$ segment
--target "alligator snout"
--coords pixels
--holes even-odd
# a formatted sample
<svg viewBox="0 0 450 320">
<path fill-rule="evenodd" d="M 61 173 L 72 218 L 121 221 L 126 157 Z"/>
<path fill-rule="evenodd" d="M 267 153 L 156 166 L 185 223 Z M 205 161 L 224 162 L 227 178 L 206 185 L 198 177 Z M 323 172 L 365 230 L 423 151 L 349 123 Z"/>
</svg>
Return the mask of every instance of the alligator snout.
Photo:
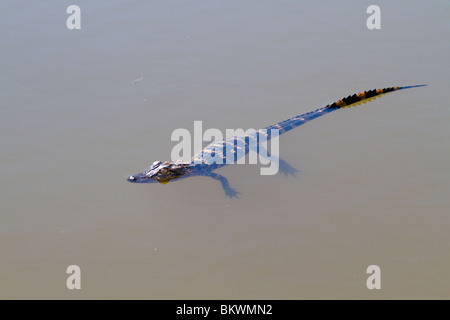
<svg viewBox="0 0 450 320">
<path fill-rule="evenodd" d="M 138 180 L 137 177 L 136 177 L 132 175 L 130 176 L 126 179 L 130 182 L 134 182 Z"/>
</svg>

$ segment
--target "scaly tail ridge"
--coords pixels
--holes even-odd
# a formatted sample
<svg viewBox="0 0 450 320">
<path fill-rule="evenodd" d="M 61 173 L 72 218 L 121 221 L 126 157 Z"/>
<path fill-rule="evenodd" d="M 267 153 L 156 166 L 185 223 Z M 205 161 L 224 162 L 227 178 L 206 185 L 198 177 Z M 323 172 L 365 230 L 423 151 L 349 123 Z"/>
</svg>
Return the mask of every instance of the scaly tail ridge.
<svg viewBox="0 0 450 320">
<path fill-rule="evenodd" d="M 406 89 L 419 87 L 426 86 L 426 84 L 422 85 L 405 86 L 401 87 L 397 86 L 395 87 L 389 87 L 381 89 L 377 89 L 366 91 L 351 95 L 347 97 L 334 102 L 330 105 L 326 106 L 325 109 L 338 109 L 342 108 L 355 106 L 375 99 L 384 94 L 395 91 Z"/>
</svg>

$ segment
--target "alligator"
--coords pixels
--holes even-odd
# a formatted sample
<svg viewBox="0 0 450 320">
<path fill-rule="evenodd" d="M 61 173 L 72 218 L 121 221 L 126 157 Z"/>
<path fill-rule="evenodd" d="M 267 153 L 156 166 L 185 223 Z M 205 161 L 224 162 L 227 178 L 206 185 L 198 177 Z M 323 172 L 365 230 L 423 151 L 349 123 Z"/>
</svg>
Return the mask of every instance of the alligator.
<svg viewBox="0 0 450 320">
<path fill-rule="evenodd" d="M 231 187 L 226 177 L 216 173 L 213 171 L 226 165 L 226 162 L 220 163 L 216 161 L 212 162 L 203 155 L 208 154 L 217 153 L 216 156 L 226 159 L 227 144 L 234 155 L 234 160 L 237 161 L 237 155 L 244 156 L 248 154 L 251 149 L 250 145 L 256 145 L 251 143 L 250 139 L 256 139 L 257 152 L 263 147 L 259 145 L 260 135 L 264 134 L 267 141 L 271 138 L 272 129 L 276 129 L 280 135 L 293 129 L 307 122 L 339 109 L 348 107 L 352 107 L 370 101 L 390 92 L 419 87 L 426 86 L 426 84 L 420 85 L 388 87 L 381 89 L 370 90 L 351 95 L 341 99 L 326 106 L 304 114 L 298 115 L 278 123 L 257 131 L 257 135 L 247 135 L 240 137 L 233 137 L 225 140 L 213 142 L 193 157 L 189 163 L 167 161 L 164 162 L 156 161 L 146 171 L 129 176 L 127 180 L 133 183 L 154 183 L 158 182 L 164 184 L 170 181 L 193 176 L 207 176 L 219 181 L 221 184 L 226 196 L 231 198 L 238 197 L 239 192 Z M 279 171 L 285 175 L 295 175 L 297 170 L 281 159 L 279 159 Z M 240 139 L 240 143 L 236 142 Z"/>
</svg>

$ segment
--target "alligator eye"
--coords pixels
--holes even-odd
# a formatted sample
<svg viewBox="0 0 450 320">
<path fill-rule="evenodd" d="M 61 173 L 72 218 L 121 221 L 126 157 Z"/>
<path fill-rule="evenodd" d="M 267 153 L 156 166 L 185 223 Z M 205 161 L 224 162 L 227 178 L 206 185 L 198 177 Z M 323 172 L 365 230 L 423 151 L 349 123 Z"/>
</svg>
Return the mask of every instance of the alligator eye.
<svg viewBox="0 0 450 320">
<path fill-rule="evenodd" d="M 166 173 L 167 175 L 168 169 L 167 168 L 163 168 L 158 172 L 165 175 Z"/>
<path fill-rule="evenodd" d="M 171 172 L 172 171 L 176 173 L 178 173 L 182 172 L 183 168 L 180 166 L 172 166 L 171 168 Z"/>
<path fill-rule="evenodd" d="M 163 162 L 160 161 L 156 161 L 152 163 L 151 168 L 154 168 L 158 166 Z"/>
</svg>

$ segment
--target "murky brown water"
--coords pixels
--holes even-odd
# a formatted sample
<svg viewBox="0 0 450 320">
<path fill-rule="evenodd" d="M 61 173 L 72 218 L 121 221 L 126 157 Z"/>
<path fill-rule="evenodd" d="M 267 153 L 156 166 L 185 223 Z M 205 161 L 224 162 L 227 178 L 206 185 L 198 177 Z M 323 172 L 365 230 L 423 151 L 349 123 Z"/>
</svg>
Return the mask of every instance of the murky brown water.
<svg viewBox="0 0 450 320">
<path fill-rule="evenodd" d="M 190 299 L 409 298 L 450 298 L 450 121 L 449 94 L 450 6 L 447 0 L 421 3 L 378 1 L 382 11 L 381 30 L 370 31 L 366 28 L 367 4 L 354 1 L 336 2 L 258 1 L 157 1 L 145 4 L 137 1 L 111 1 L 99 3 L 76 1 L 82 11 L 81 31 L 69 31 L 66 27 L 68 1 L 29 3 L 4 1 L 0 2 L 0 298 L 101 298 Z M 296 178 L 259 175 L 259 166 L 229 166 L 219 170 L 242 195 L 239 200 L 226 199 L 218 182 L 201 176 L 163 185 L 132 185 L 125 178 L 157 160 L 169 160 L 173 145 L 169 137 L 175 128 L 193 129 L 193 120 L 203 120 L 204 128 L 259 128 L 321 106 L 352 93 L 377 87 L 429 83 L 428 87 L 389 94 L 362 107 L 336 112 L 304 125 L 280 138 L 281 157 L 300 170 Z M 66 289 L 66 267 L 75 264 L 81 267 L 81 291 Z M 366 289 L 366 267 L 374 264 L 381 267 L 381 290 Z"/>
</svg>

